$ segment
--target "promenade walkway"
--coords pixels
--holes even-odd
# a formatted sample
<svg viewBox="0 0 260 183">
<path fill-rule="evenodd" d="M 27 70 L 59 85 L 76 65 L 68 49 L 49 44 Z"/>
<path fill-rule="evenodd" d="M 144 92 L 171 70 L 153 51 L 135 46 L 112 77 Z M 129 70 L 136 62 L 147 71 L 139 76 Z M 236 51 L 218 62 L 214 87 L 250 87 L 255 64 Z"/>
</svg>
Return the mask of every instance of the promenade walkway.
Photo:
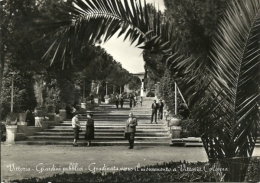
<svg viewBox="0 0 260 183">
<path fill-rule="evenodd" d="M 196 147 L 190 148 L 184 147 L 158 146 L 146 143 L 140 143 L 132 149 L 128 149 L 128 145 L 126 140 L 122 138 L 120 146 L 98 146 L 88 147 L 84 146 L 84 142 L 82 139 L 83 146 L 74 147 L 71 145 L 72 139 L 67 142 L 54 145 L 39 145 L 40 143 L 33 144 L 33 142 L 42 142 L 37 140 L 31 140 L 32 145 L 26 145 L 25 141 L 21 141 L 12 146 L 1 145 L 1 181 L 36 177 L 40 178 L 50 176 L 57 174 L 63 173 L 63 169 L 69 168 L 69 166 L 77 166 L 76 170 L 66 170 L 65 173 L 79 173 L 93 171 L 94 168 L 111 167 L 115 167 L 120 168 L 124 167 L 133 168 L 137 166 L 154 165 L 172 161 L 182 161 L 184 160 L 190 162 L 203 161 L 203 162 L 207 161 L 207 156 L 203 147 Z M 111 115 L 115 113 L 121 117 L 117 120 L 113 117 L 114 120 L 110 123 L 122 123 L 126 122 L 120 118 L 122 117 L 127 118 L 127 114 L 131 111 L 140 117 L 143 115 L 147 115 L 141 124 L 149 124 L 150 122 L 149 118 L 151 101 L 149 100 L 142 106 L 142 110 L 139 110 L 140 106 L 132 109 L 127 108 L 123 109 L 117 109 L 113 106 L 105 106 L 109 109 L 104 110 Z M 101 115 L 95 115 L 100 123 L 104 121 L 109 125 L 109 121 Z M 256 147 L 252 156 L 260 156 L 260 148 Z M 96 111 L 92 111 L 96 113 L 102 113 L 104 106 L 99 107 Z M 159 125 L 163 124 L 162 120 Z M 64 140 L 60 139 L 61 143 Z M 66 128 L 65 124 L 63 127 Z"/>
<path fill-rule="evenodd" d="M 191 149 L 183 147 L 157 146 L 138 146 L 133 149 L 129 150 L 127 146 L 99 146 L 87 147 L 57 146 L 19 145 L 9 146 L 1 145 L 1 180 L 10 180 L 34 177 L 45 177 L 60 173 L 62 172 L 58 170 L 55 171 L 45 170 L 41 172 L 41 168 L 49 168 L 54 167 L 59 168 L 64 168 L 69 167 L 70 163 L 74 163 L 77 164 L 78 168 L 83 167 L 83 171 L 66 171 L 66 173 L 80 173 L 89 171 L 89 166 L 92 171 L 94 167 L 99 168 L 104 166 L 109 167 L 134 167 L 140 164 L 140 166 L 160 164 L 164 162 L 177 161 L 182 161 L 184 160 L 190 162 L 203 161 L 203 162 L 207 161 L 207 157 L 203 147 L 195 147 Z M 260 148 L 255 148 L 253 156 L 260 156 Z M 18 167 L 31 169 L 27 171 L 19 171 Z M 10 166 L 16 168 L 18 170 L 10 169 Z"/>
</svg>

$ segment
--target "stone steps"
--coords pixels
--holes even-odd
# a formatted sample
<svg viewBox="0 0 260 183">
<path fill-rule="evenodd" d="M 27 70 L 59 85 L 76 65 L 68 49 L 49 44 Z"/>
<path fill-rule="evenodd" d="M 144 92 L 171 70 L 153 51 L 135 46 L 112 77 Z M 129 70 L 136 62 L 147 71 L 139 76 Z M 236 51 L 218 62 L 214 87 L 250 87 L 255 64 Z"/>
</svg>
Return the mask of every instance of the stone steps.
<svg viewBox="0 0 260 183">
<path fill-rule="evenodd" d="M 149 107 L 136 107 L 130 108 L 125 105 L 124 109 L 119 108 L 117 109 L 114 104 L 102 104 L 94 110 L 84 112 L 80 120 L 83 132 L 80 132 L 78 144 L 81 146 L 86 146 L 86 140 L 84 139 L 85 133 L 85 122 L 87 119 L 87 113 L 93 113 L 95 122 L 95 139 L 92 144 L 96 146 L 107 145 L 117 145 L 128 146 L 128 141 L 123 137 L 124 133 L 125 123 L 128 118 L 129 113 L 133 112 L 138 121 L 138 125 L 136 128 L 135 145 L 151 146 L 162 145 L 169 145 L 170 137 L 166 125 L 166 121 L 159 121 L 158 124 L 153 123 L 152 125 L 150 122 L 151 112 L 150 105 L 154 98 L 145 100 L 145 102 L 149 103 Z M 63 121 L 63 122 L 49 126 L 49 128 L 44 130 L 40 132 L 35 132 L 32 136 L 28 136 L 25 140 L 17 141 L 17 144 L 40 145 L 72 145 L 73 140 L 74 136 L 73 131 L 71 125 L 71 119 L 67 119 Z"/>
<path fill-rule="evenodd" d="M 25 145 L 51 145 L 68 146 L 72 146 L 72 142 L 70 141 L 57 141 L 54 140 L 50 141 L 17 141 L 16 144 Z M 98 141 L 94 140 L 93 142 L 92 140 L 92 146 L 127 146 L 129 145 L 127 141 L 128 140 L 120 141 Z M 169 141 L 158 141 L 154 142 L 150 141 L 141 141 L 135 140 L 134 146 L 169 146 Z M 86 144 L 87 144 L 85 140 L 79 140 L 78 142 L 78 146 L 86 146 Z M 87 147 L 90 148 L 92 147 Z"/>
</svg>

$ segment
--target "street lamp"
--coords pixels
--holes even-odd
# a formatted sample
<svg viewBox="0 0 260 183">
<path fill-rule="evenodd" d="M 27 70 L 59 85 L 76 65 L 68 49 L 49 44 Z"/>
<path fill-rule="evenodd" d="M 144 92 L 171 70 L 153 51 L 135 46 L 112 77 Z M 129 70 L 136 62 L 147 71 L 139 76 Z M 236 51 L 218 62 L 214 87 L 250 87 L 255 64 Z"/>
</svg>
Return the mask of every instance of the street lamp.
<svg viewBox="0 0 260 183">
<path fill-rule="evenodd" d="M 159 95 L 160 91 L 160 82 L 157 82 L 157 92 Z"/>
<path fill-rule="evenodd" d="M 83 78 L 83 100 L 85 97 L 85 75 Z"/>
<path fill-rule="evenodd" d="M 115 89 L 116 85 L 115 86 L 116 82 L 114 82 L 113 85 L 113 95 L 115 93 Z"/>
<path fill-rule="evenodd" d="M 14 78 L 15 72 L 10 72 L 11 76 L 12 74 L 12 78 L 11 83 L 12 81 L 11 88 L 11 114 L 13 111 L 13 102 L 14 88 Z"/>
<path fill-rule="evenodd" d="M 107 86 L 108 82 L 106 82 L 106 96 L 107 94 Z"/>
</svg>

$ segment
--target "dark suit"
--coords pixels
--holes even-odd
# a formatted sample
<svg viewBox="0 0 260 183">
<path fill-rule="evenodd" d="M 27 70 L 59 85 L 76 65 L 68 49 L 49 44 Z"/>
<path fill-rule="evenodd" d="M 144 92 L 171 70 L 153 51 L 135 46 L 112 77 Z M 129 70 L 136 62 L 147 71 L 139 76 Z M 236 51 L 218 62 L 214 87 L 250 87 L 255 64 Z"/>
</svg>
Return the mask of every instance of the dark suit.
<svg viewBox="0 0 260 183">
<path fill-rule="evenodd" d="M 116 98 L 116 102 L 115 100 L 116 106 L 118 109 L 119 101 L 118 97 L 117 96 Z"/>
<path fill-rule="evenodd" d="M 163 111 L 164 103 L 160 102 L 162 103 L 159 103 L 159 119 L 162 119 L 163 115 Z"/>
<path fill-rule="evenodd" d="M 123 96 L 120 100 L 121 109 L 122 107 L 123 109 L 123 102 L 124 104 Z"/>
<path fill-rule="evenodd" d="M 90 119 L 87 119 L 86 125 L 86 129 L 85 138 L 86 140 L 90 140 L 94 139 L 94 122 L 93 118 L 88 118 Z"/>
<path fill-rule="evenodd" d="M 134 138 L 136 130 L 137 123 L 137 119 L 135 118 L 130 118 L 126 121 L 125 134 L 127 139 L 128 139 L 130 147 L 133 147 L 134 145 Z"/>
<path fill-rule="evenodd" d="M 157 103 L 153 103 L 151 107 L 152 109 L 151 124 L 153 121 L 153 117 L 155 117 L 155 123 L 157 120 L 157 114 L 158 104 Z"/>
<path fill-rule="evenodd" d="M 130 101 L 129 105 L 131 109 L 132 107 L 132 99 L 131 97 L 129 103 Z"/>
</svg>

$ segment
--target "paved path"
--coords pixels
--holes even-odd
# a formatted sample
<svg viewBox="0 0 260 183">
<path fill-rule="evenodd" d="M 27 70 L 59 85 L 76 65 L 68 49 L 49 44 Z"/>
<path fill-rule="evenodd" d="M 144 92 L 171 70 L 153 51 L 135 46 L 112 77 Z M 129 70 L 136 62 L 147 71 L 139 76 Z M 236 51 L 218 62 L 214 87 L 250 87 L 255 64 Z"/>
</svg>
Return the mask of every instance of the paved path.
<svg viewBox="0 0 260 183">
<path fill-rule="evenodd" d="M 34 177 L 38 177 L 40 178 L 53 175 L 54 174 L 61 173 L 63 168 L 69 168 L 70 163 L 78 163 L 77 168 L 78 171 L 66 171 L 66 173 L 76 173 L 87 172 L 96 168 L 101 168 L 105 166 L 111 168 L 120 168 L 124 167 L 133 168 L 139 164 L 140 166 L 160 164 L 165 162 L 185 160 L 189 162 L 203 161 L 207 161 L 207 157 L 204 148 L 193 148 L 177 147 L 157 146 L 153 147 L 149 146 L 139 146 L 131 150 L 124 146 L 114 146 L 92 147 L 81 147 L 59 146 L 37 146 L 33 145 L 29 146 L 25 145 L 21 145 L 9 146 L 1 145 L 1 180 L 10 180 Z M 253 155 L 256 156 L 260 156 L 260 148 L 256 148 Z M 58 170 L 54 171 L 46 170 L 52 168 L 54 165 Z M 25 170 L 18 169 L 18 167 L 23 168 Z M 46 169 L 41 172 L 42 168 Z M 12 169 L 17 168 L 16 171 Z M 36 169 L 37 166 L 38 172 Z M 10 168 L 10 164 L 12 168 Z"/>
</svg>

